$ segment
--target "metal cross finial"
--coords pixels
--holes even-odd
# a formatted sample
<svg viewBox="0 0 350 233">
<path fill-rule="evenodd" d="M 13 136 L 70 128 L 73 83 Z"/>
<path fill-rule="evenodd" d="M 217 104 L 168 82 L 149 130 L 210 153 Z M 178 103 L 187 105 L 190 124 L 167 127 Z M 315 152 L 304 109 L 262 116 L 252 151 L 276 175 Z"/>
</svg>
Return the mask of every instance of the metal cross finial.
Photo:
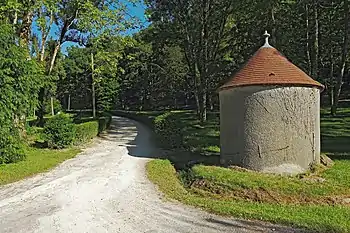
<svg viewBox="0 0 350 233">
<path fill-rule="evenodd" d="M 262 47 L 271 47 L 271 45 L 269 43 L 269 37 L 271 36 L 266 30 L 264 34 L 265 40 L 265 45 Z"/>
</svg>

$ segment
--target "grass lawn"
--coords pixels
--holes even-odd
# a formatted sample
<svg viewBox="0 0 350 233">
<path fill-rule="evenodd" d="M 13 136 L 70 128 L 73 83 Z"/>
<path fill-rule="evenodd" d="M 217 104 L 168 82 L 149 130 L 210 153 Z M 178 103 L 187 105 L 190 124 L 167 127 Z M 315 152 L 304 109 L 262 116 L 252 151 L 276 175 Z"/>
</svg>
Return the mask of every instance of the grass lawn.
<svg viewBox="0 0 350 233">
<path fill-rule="evenodd" d="M 323 109 L 321 123 L 322 151 L 332 158 L 335 164 L 332 168 L 313 174 L 291 177 L 286 177 L 263 174 L 236 169 L 230 169 L 213 166 L 196 165 L 187 170 L 177 171 L 169 160 L 153 160 L 147 165 L 148 177 L 165 193 L 167 197 L 220 214 L 251 219 L 255 219 L 301 227 L 321 232 L 350 232 L 350 109 L 341 109 L 338 117 L 332 117 Z M 217 113 L 209 114 L 208 124 L 202 127 L 192 112 L 176 112 L 179 124 L 183 130 L 184 138 L 184 143 L 191 151 L 209 155 L 214 152 L 219 152 L 219 121 Z"/>
<path fill-rule="evenodd" d="M 68 159 L 75 157 L 80 151 L 80 150 L 76 148 L 72 148 L 63 150 L 59 150 L 41 149 L 37 148 L 27 147 L 25 151 L 27 156 L 25 160 L 17 163 L 0 165 L 0 185 L 8 184 L 39 173 L 47 171 L 52 168 L 56 166 L 60 163 Z"/>
</svg>

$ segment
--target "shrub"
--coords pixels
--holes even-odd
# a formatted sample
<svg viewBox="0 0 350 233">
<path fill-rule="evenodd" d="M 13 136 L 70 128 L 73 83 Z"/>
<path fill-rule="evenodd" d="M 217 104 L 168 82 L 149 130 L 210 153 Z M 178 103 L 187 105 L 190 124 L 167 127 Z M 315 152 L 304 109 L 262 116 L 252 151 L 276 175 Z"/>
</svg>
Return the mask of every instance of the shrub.
<svg viewBox="0 0 350 233">
<path fill-rule="evenodd" d="M 99 123 L 96 121 L 89 121 L 91 122 L 87 122 L 75 125 L 76 131 L 75 144 L 83 143 L 88 141 L 98 135 L 99 131 Z"/>
<path fill-rule="evenodd" d="M 44 136 L 50 148 L 55 148 L 59 149 L 64 148 L 72 144 L 75 138 L 75 127 L 72 120 L 70 116 L 66 114 L 59 114 L 49 119 L 45 125 L 44 130 Z"/>
<path fill-rule="evenodd" d="M 171 148 L 179 148 L 183 147 L 183 137 L 181 129 L 181 127 L 177 121 L 175 116 L 173 112 L 168 112 L 166 113 L 161 115 L 155 118 L 154 123 L 154 125 L 155 131 L 157 135 L 158 141 L 160 141 L 163 146 Z"/>
<path fill-rule="evenodd" d="M 112 118 L 111 115 L 107 115 L 109 116 L 104 116 L 99 118 L 98 123 L 98 132 L 100 133 L 107 129 L 108 128 L 109 128 L 111 121 Z"/>
<path fill-rule="evenodd" d="M 22 143 L 17 129 L 13 128 L 10 126 L 3 125 L 1 126 L 0 135 L 0 164 L 7 163 L 12 163 L 17 162 L 22 160 L 26 157 L 25 156 Z"/>
</svg>

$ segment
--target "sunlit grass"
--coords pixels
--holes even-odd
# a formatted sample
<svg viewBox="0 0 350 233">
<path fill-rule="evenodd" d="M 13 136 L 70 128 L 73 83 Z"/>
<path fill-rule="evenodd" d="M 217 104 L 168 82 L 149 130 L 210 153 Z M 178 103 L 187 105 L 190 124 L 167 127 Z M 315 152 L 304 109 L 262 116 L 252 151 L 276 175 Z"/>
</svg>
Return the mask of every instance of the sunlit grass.
<svg viewBox="0 0 350 233">
<path fill-rule="evenodd" d="M 47 171 L 52 168 L 56 166 L 60 163 L 68 159 L 75 157 L 80 151 L 80 150 L 76 148 L 72 148 L 63 150 L 57 150 L 43 149 L 27 147 L 25 151 L 27 156 L 25 160 L 17 163 L 0 165 L 0 185 L 8 184 L 36 174 Z"/>
</svg>

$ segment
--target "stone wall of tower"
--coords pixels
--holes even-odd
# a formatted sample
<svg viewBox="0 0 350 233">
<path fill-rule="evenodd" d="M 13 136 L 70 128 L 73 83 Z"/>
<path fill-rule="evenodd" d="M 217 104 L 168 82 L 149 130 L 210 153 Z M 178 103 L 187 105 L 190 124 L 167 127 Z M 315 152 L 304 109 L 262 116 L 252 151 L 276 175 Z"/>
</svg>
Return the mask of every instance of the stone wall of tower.
<svg viewBox="0 0 350 233">
<path fill-rule="evenodd" d="M 302 172 L 308 169 L 312 163 L 319 163 L 320 157 L 320 90 L 317 88 L 306 87 L 264 86 L 248 86 L 244 87 L 238 87 L 226 90 L 220 91 L 221 119 L 221 161 L 223 165 L 237 165 L 250 169 L 264 172 L 293 174 Z"/>
</svg>

